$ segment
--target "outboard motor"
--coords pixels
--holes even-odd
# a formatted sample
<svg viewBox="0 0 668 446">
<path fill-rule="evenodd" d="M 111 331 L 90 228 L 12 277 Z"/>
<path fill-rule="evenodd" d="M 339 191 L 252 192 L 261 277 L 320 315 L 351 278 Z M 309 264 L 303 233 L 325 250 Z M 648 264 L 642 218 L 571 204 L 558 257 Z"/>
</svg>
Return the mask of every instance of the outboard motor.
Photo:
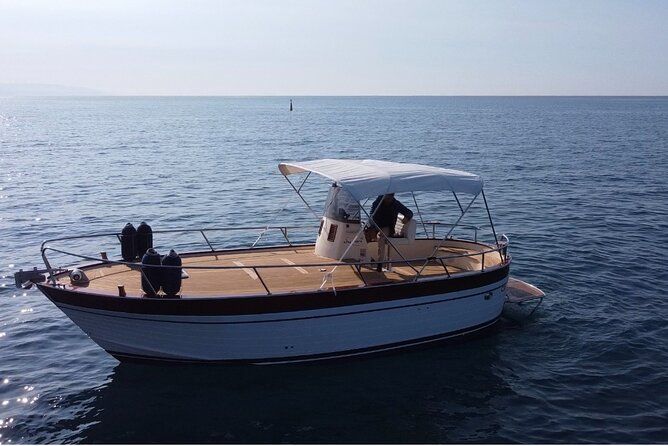
<svg viewBox="0 0 668 446">
<path fill-rule="evenodd" d="M 120 239 L 121 243 L 121 252 L 123 260 L 129 262 L 136 260 L 136 249 L 135 245 L 137 232 L 135 228 L 131 223 L 127 223 L 123 229 L 121 233 Z"/>
<path fill-rule="evenodd" d="M 180 268 L 162 268 L 162 289 L 168 297 L 175 297 L 179 292 L 181 288 L 182 278 L 182 273 Z M 168 254 L 162 258 L 162 266 L 179 267 L 182 265 L 182 261 L 178 254 L 172 249 Z"/>
<path fill-rule="evenodd" d="M 142 221 L 137 228 L 136 233 L 136 254 L 138 258 L 141 258 L 146 252 L 149 248 L 153 248 L 153 238 L 152 229 L 147 223 Z"/>
<path fill-rule="evenodd" d="M 156 297 L 161 285 L 161 268 L 153 267 L 142 267 L 141 270 L 142 274 L 141 281 L 141 287 L 147 297 Z M 150 265 L 161 266 L 161 257 L 155 249 L 151 248 L 146 251 L 146 252 L 142 258 L 141 265 Z"/>
</svg>

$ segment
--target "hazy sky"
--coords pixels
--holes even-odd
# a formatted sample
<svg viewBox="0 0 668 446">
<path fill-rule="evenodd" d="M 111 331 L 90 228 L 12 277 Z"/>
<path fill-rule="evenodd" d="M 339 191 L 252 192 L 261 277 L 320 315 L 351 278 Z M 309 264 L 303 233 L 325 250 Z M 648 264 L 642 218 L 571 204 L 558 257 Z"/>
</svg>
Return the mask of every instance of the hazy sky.
<svg viewBox="0 0 668 446">
<path fill-rule="evenodd" d="M 45 83 L 94 88 L 113 94 L 248 95 L 368 94 L 509 95 L 521 94 L 608 95 L 668 95 L 668 0 L 618 1 L 444 1 L 363 1 L 359 0 L 303 1 L 59 1 L 0 0 L 0 83 Z"/>
</svg>

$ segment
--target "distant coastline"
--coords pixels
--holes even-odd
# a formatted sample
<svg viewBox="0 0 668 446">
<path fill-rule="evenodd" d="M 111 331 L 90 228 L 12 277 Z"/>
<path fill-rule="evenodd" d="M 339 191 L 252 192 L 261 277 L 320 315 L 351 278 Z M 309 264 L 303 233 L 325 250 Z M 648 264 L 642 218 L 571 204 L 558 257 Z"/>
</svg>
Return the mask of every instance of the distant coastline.
<svg viewBox="0 0 668 446">
<path fill-rule="evenodd" d="M 509 95 L 499 94 L 214 94 L 131 94 L 103 91 L 92 88 L 54 84 L 8 83 L 0 83 L 0 98 L 5 97 L 84 97 L 88 96 L 103 97 L 111 97 L 178 98 L 216 97 L 227 98 L 265 98 L 269 97 L 284 98 L 315 98 L 319 97 L 364 98 L 430 98 L 449 97 L 474 98 L 478 97 L 483 98 L 623 98 L 666 98 L 668 95 L 635 95 L 631 94 L 623 95 L 604 95 L 542 94 L 513 94 Z"/>
<path fill-rule="evenodd" d="M 89 88 L 68 86 L 53 84 L 34 84 L 24 83 L 20 84 L 4 83 L 0 83 L 0 97 L 14 97 L 37 96 L 100 96 L 105 94 L 104 92 Z"/>
</svg>

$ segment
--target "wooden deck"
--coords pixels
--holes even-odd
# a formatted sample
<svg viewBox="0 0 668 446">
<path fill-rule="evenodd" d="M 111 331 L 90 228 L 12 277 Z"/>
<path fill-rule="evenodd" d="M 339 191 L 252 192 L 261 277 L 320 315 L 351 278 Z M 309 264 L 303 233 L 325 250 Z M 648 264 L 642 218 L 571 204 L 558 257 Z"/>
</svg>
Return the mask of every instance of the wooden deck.
<svg viewBox="0 0 668 446">
<path fill-rule="evenodd" d="M 182 282 L 181 297 L 212 297 L 267 294 L 263 282 L 272 294 L 277 293 L 312 291 L 320 288 L 326 273 L 334 271 L 323 289 L 331 289 L 332 285 L 338 289 L 401 281 L 412 279 L 417 273 L 408 265 L 394 262 L 390 271 L 376 272 L 374 264 L 362 268 L 361 273 L 352 265 L 335 267 L 318 265 L 335 261 L 315 256 L 313 246 L 305 247 L 285 247 L 273 249 L 187 255 L 182 258 L 183 268 L 189 277 Z M 91 284 L 84 288 L 89 292 L 118 295 L 118 285 L 123 285 L 128 296 L 141 296 L 140 272 L 123 265 L 103 265 L 84 268 Z M 477 250 L 442 246 L 437 255 L 444 258 L 445 265 L 451 275 L 472 271 L 481 271 L 482 257 Z M 447 275 L 441 262 L 431 261 L 424 269 L 421 275 L 425 277 Z M 501 258 L 497 252 L 484 254 L 485 269 L 501 264 Z M 193 269 L 188 266 L 229 266 L 238 268 L 225 270 Z M 69 277 L 65 276 L 58 280 L 70 289 L 84 289 L 70 285 Z M 422 268 L 424 262 L 414 262 L 412 266 L 418 270 Z M 287 265 L 283 267 L 262 267 L 253 269 L 248 266 Z M 468 257 L 446 258 L 462 254 L 475 254 Z"/>
</svg>

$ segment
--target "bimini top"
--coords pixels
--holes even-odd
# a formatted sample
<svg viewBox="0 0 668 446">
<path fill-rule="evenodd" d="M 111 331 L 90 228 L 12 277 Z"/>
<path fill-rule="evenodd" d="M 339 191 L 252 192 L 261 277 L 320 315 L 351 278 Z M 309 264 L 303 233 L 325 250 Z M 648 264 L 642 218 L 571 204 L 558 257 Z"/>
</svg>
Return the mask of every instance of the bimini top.
<svg viewBox="0 0 668 446">
<path fill-rule="evenodd" d="M 449 190 L 460 193 L 478 194 L 482 190 L 483 180 L 478 176 L 467 172 L 417 164 L 409 164 L 375 160 L 329 159 L 316 160 L 299 162 L 285 162 L 279 164 L 279 170 L 284 176 L 304 172 L 312 172 L 333 180 L 359 200 L 365 198 L 396 192 Z"/>
</svg>

